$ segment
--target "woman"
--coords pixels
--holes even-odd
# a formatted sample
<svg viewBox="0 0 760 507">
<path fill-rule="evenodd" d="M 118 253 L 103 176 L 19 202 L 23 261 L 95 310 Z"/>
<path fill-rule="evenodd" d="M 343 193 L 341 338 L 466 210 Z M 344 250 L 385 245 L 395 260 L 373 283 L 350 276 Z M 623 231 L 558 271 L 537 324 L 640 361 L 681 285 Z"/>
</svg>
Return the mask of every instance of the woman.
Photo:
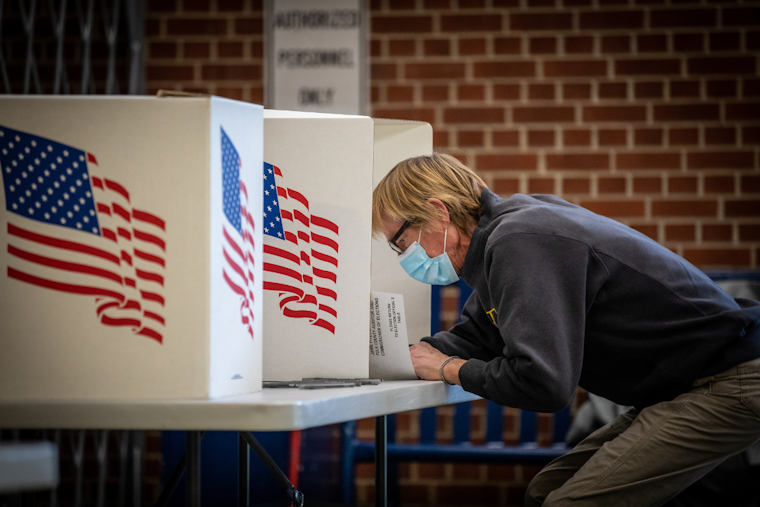
<svg viewBox="0 0 760 507">
<path fill-rule="evenodd" d="M 400 266 L 418 281 L 446 285 L 461 277 L 475 290 L 464 306 L 460 323 L 411 347 L 413 365 L 420 378 L 462 385 L 464 389 L 504 405 L 536 411 L 555 412 L 571 404 L 577 386 L 633 409 L 587 438 L 565 456 L 547 465 L 530 484 L 526 505 L 661 505 L 727 458 L 760 440 L 760 302 L 730 298 L 699 270 L 680 257 L 645 236 L 617 222 L 549 195 L 519 195 L 502 200 L 488 189 L 481 178 L 453 157 L 436 154 L 402 161 L 380 182 L 373 195 L 373 230 L 384 235 L 399 256 Z"/>
</svg>

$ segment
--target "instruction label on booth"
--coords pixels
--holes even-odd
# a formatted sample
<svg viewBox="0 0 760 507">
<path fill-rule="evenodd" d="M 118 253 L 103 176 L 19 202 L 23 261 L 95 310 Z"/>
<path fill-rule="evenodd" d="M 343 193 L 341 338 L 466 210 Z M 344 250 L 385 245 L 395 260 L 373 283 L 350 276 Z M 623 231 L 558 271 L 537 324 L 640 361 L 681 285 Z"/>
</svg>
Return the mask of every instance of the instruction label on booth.
<svg viewBox="0 0 760 507">
<path fill-rule="evenodd" d="M 402 294 L 396 294 L 372 291 L 371 295 L 370 308 L 370 342 L 369 351 L 370 355 L 369 368 L 370 377 L 386 380 L 414 380 L 418 378 L 412 365 L 407 336 L 406 323 L 403 299 Z"/>
</svg>

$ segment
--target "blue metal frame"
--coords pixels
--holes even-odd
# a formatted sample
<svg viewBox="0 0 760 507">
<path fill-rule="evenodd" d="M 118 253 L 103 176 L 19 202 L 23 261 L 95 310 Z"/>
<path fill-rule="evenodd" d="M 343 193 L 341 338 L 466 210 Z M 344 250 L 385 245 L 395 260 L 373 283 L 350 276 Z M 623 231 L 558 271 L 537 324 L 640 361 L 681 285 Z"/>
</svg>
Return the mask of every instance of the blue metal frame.
<svg viewBox="0 0 760 507">
<path fill-rule="evenodd" d="M 760 271 L 734 271 L 730 270 L 718 271 L 708 271 L 710 270 L 704 272 L 714 281 L 741 280 L 756 281 L 760 281 Z"/>
<path fill-rule="evenodd" d="M 247 451 L 247 446 L 241 451 L 239 432 L 229 431 L 209 431 L 204 433 L 202 441 L 193 454 L 200 458 L 196 465 L 203 473 L 197 476 L 191 492 L 196 496 L 200 490 L 200 502 L 205 505 L 242 505 L 240 496 L 246 496 L 243 500 L 247 506 L 249 498 L 255 498 L 257 503 L 287 500 L 286 492 L 277 481 L 271 479 L 270 473 L 259 457 Z M 164 463 L 162 482 L 165 486 L 172 485 L 171 491 L 162 492 L 162 497 L 157 505 L 176 507 L 190 504 L 191 497 L 188 493 L 188 479 L 190 468 L 185 469 L 180 461 L 189 459 L 185 454 L 188 441 L 186 431 L 163 431 L 162 436 L 162 455 Z M 280 469 L 287 469 L 290 450 L 289 432 L 280 431 L 276 432 L 254 432 L 259 442 L 264 445 Z M 244 463 L 240 471 L 240 456 L 244 453 L 248 458 L 247 471 Z M 249 482 L 241 484 L 240 479 L 243 474 L 247 475 Z M 173 472 L 178 472 L 177 477 L 173 477 Z"/>
</svg>

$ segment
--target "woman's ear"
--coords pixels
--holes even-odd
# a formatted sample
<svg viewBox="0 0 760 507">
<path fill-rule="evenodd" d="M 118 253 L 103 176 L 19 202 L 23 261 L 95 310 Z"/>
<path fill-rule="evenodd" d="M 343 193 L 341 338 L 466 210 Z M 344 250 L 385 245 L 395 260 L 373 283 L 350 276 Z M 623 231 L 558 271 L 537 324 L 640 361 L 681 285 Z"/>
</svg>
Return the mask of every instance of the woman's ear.
<svg viewBox="0 0 760 507">
<path fill-rule="evenodd" d="M 450 218 L 448 210 L 445 204 L 440 200 L 436 198 L 428 198 L 427 202 L 436 208 L 445 223 L 444 225 L 447 226 L 450 222 Z"/>
</svg>

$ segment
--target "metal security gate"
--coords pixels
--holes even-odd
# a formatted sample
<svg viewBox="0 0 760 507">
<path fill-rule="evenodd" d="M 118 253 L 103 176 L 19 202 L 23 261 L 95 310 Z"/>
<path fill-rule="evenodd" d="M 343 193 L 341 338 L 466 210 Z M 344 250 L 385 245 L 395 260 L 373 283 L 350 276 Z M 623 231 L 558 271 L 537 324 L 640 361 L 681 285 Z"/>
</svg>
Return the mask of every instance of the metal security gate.
<svg viewBox="0 0 760 507">
<path fill-rule="evenodd" d="M 15 506 L 45 506 L 56 507 L 64 505 L 82 506 L 91 505 L 99 507 L 110 506 L 140 506 L 143 496 L 142 483 L 145 448 L 144 431 L 74 430 L 5 430 L 0 433 L 0 444 L 20 444 L 32 442 L 48 441 L 57 445 L 59 454 L 61 482 L 57 489 L 30 491 L 0 495 L 0 505 Z"/>
<path fill-rule="evenodd" d="M 22 94 L 143 94 L 145 89 L 144 68 L 144 5 L 142 0 L 0 0 L 0 92 Z"/>
<path fill-rule="evenodd" d="M 141 94 L 145 93 L 144 46 L 145 7 L 142 0 L 0 0 L 0 94 Z M 51 441 L 58 446 L 61 482 L 56 490 L 0 494 L 0 504 L 11 506 L 61 505 L 140 506 L 143 497 L 142 484 L 145 455 L 145 433 L 140 431 L 76 430 L 6 430 L 0 431 L 0 444 Z"/>
</svg>

